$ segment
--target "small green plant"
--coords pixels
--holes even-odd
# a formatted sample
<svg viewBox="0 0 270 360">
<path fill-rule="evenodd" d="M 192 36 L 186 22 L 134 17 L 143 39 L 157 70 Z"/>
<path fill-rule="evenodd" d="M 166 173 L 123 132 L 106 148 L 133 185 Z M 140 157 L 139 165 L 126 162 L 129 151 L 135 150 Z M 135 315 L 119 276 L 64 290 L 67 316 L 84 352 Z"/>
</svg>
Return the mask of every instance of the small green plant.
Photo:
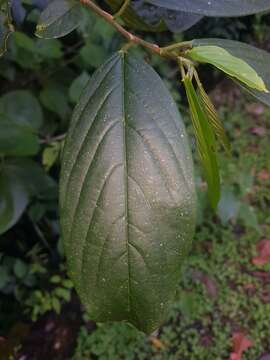
<svg viewBox="0 0 270 360">
<path fill-rule="evenodd" d="M 51 289 L 39 289 L 32 291 L 29 297 L 25 303 L 27 313 L 30 312 L 32 321 L 36 321 L 38 317 L 49 311 L 53 310 L 58 314 L 60 314 L 62 305 L 65 302 L 69 302 L 71 298 L 71 292 L 73 288 L 73 285 L 71 281 L 58 275 L 54 275 L 49 279 Z"/>
</svg>

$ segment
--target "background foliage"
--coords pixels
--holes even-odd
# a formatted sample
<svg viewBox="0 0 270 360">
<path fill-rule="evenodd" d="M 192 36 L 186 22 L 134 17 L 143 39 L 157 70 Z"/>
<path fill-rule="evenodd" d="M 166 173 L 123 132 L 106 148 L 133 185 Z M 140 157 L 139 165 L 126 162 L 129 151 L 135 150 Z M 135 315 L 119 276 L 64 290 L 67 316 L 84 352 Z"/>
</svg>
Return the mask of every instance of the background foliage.
<svg viewBox="0 0 270 360">
<path fill-rule="evenodd" d="M 0 352 L 4 359 L 27 354 L 28 358 L 81 359 L 227 359 L 234 350 L 232 338 L 235 333 L 241 333 L 253 343 L 245 353 L 245 359 L 262 359 L 264 354 L 270 353 L 269 333 L 270 275 L 269 261 L 270 221 L 269 215 L 270 199 L 269 127 L 270 111 L 255 102 L 248 105 L 234 86 L 208 67 L 204 65 L 203 80 L 218 107 L 232 143 L 233 153 L 232 159 L 222 154 L 219 159 L 222 170 L 223 191 L 217 214 L 212 213 L 206 198 L 205 185 L 197 168 L 196 173 L 200 200 L 197 231 L 192 254 L 183 268 L 183 278 L 179 283 L 179 295 L 166 324 L 154 336 L 146 337 L 125 324 L 93 324 L 80 307 L 71 282 L 67 279 L 58 221 L 58 178 L 61 152 L 71 112 L 91 74 L 123 41 L 108 24 L 84 11 L 76 31 L 61 39 L 42 40 L 34 36 L 35 26 L 41 10 L 46 4 L 42 1 L 13 2 L 17 30 L 9 40 L 9 50 L 0 61 L 0 294 Z M 270 50 L 270 15 L 260 15 L 237 19 L 225 19 L 205 18 L 183 34 L 167 32 L 147 35 L 147 38 L 162 45 L 203 35 L 242 40 Z M 185 116 L 186 125 L 190 131 L 190 122 L 186 108 L 186 100 L 180 88 L 177 70 L 173 65 L 136 48 L 135 52 L 152 63 L 164 79 Z M 162 18 L 168 28 L 176 25 L 165 16 L 157 14 L 158 21 Z M 47 335 L 44 347 L 40 339 L 40 334 Z M 191 134 L 190 140 L 194 149 L 194 140 Z"/>
</svg>

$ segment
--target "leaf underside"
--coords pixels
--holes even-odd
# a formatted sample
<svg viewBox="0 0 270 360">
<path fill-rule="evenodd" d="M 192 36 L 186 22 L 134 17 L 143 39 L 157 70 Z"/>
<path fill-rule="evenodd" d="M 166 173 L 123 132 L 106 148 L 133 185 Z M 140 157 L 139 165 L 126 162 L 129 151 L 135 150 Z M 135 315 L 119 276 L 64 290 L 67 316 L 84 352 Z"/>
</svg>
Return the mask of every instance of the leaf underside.
<svg viewBox="0 0 270 360">
<path fill-rule="evenodd" d="M 194 230 L 196 201 L 195 196 L 192 161 L 183 124 L 172 98 L 156 73 L 145 63 L 129 55 L 120 52 L 107 61 L 95 74 L 84 92 L 75 110 L 64 150 L 60 183 L 60 205 L 62 230 L 70 275 L 76 285 L 77 290 L 92 319 L 99 321 L 116 321 L 127 320 L 145 332 L 151 332 L 163 322 L 168 312 L 169 306 L 174 298 L 176 286 L 179 280 L 181 264 L 189 246 Z"/>
<path fill-rule="evenodd" d="M 258 74 L 255 69 L 240 57 L 237 57 L 233 55 L 225 49 L 219 46 L 207 45 L 205 46 L 200 46 L 194 47 L 190 50 L 187 51 L 187 56 L 193 60 L 203 63 L 207 63 L 211 64 L 232 77 L 237 79 L 247 86 L 253 89 L 264 92 L 268 92 L 268 91 L 262 78 Z"/>
<path fill-rule="evenodd" d="M 242 59 L 252 67 L 263 80 L 267 89 L 270 90 L 270 54 L 267 52 L 250 45 L 240 42 L 231 40 L 217 39 L 213 39 L 197 39 L 193 40 L 192 45 L 195 46 L 201 46 L 210 45 L 219 46 L 223 48 L 227 51 L 234 56 Z M 270 105 L 270 93 L 262 92 L 255 89 L 252 89 L 243 84 L 239 82 L 240 85 L 248 92 L 268 106 Z"/>
</svg>

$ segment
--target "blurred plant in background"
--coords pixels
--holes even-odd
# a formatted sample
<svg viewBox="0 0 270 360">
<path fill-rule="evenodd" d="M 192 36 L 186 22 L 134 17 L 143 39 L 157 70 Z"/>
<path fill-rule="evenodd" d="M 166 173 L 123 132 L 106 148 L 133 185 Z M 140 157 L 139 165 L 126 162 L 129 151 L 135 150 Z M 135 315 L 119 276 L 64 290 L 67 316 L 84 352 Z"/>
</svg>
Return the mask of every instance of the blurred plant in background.
<svg viewBox="0 0 270 360">
<path fill-rule="evenodd" d="M 11 344 L 10 329 L 23 324 L 37 321 L 49 311 L 59 313 L 67 303 L 75 303 L 72 284 L 67 278 L 65 264 L 59 231 L 58 206 L 58 176 L 62 149 L 72 110 L 93 71 L 122 44 L 122 40 L 108 24 L 84 10 L 77 30 L 62 39 L 50 39 L 46 41 L 34 37 L 35 26 L 41 11 L 48 4 L 42 0 L 27 1 L 12 1 L 12 9 L 16 24 L 16 31 L 9 39 L 9 51 L 0 60 L 0 282 L 0 352 L 6 360 L 16 351 L 21 351 L 21 344 L 29 330 L 19 330 L 18 340 Z M 250 333 L 254 343 L 245 359 L 253 360 L 270 350 L 269 335 L 270 292 L 269 263 L 258 268 L 250 260 L 257 255 L 256 246 L 259 240 L 270 237 L 270 219 L 269 215 L 270 197 L 269 129 L 270 113 L 258 104 L 248 108 L 242 103 L 239 93 L 233 106 L 226 100 L 218 106 L 233 145 L 233 160 L 220 157 L 224 187 L 217 215 L 213 215 L 206 200 L 205 185 L 198 170 L 196 175 L 201 207 L 198 216 L 198 231 L 193 254 L 187 262 L 183 270 L 188 274 L 179 286 L 179 297 L 168 321 L 157 336 L 147 338 L 126 324 L 93 326 L 88 318 L 84 320 L 78 336 L 74 359 L 180 359 L 228 359 L 231 347 L 231 333 L 242 328 Z M 257 16 L 236 19 L 225 19 L 205 18 L 184 33 L 169 33 L 148 34 L 147 38 L 162 44 L 189 39 L 199 33 L 206 37 L 219 37 L 252 41 L 270 47 L 270 16 Z M 139 55 L 151 60 L 157 70 L 166 79 L 171 91 L 182 110 L 186 111 L 185 106 L 179 104 L 182 95 L 179 91 L 176 66 L 163 62 L 139 49 L 135 49 Z M 223 81 L 220 75 L 206 67 L 204 76 L 207 80 L 211 72 L 212 80 L 207 82 L 208 91 L 214 89 L 217 103 L 234 88 L 216 85 Z M 77 316 L 82 317 L 78 309 Z"/>
</svg>

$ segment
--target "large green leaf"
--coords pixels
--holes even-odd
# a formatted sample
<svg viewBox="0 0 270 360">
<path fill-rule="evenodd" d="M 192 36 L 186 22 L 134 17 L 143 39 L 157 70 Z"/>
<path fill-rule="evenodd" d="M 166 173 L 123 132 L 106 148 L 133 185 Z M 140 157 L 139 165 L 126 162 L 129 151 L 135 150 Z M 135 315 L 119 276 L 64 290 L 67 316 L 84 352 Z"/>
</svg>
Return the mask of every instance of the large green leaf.
<svg viewBox="0 0 270 360">
<path fill-rule="evenodd" d="M 203 0 L 146 0 L 146 2 L 159 6 L 174 10 L 189 12 L 209 16 L 219 16 L 224 17 L 248 15 L 265 11 L 270 11 L 270 5 L 269 0 Z"/>
<path fill-rule="evenodd" d="M 69 271 L 79 294 L 92 319 L 98 321 L 127 320 L 142 330 L 150 333 L 165 320 L 170 305 L 173 300 L 180 275 L 180 268 L 192 238 L 194 229 L 196 204 L 192 161 L 184 126 L 171 96 L 158 76 L 148 64 L 123 52 L 119 52 L 106 62 L 94 75 L 84 92 L 75 110 L 64 149 L 60 185 L 60 215 L 63 234 L 63 240 L 68 262 Z"/>
<path fill-rule="evenodd" d="M 32 94 L 32 93 L 26 90 L 15 90 L 17 91 L 12 91 L 0 97 L 0 120 L 2 115 L 2 117 L 10 119 L 12 121 L 17 122 L 22 124 L 26 124 L 34 129 L 38 129 L 41 125 L 43 120 L 43 116 L 42 111 L 40 105 L 38 101 Z"/>
<path fill-rule="evenodd" d="M 72 0 L 54 0 L 49 3 L 47 8 L 41 13 L 36 29 L 36 36 L 43 38 L 56 38 L 61 37 L 66 35 L 78 27 L 82 18 L 82 6 L 79 2 Z"/>
<path fill-rule="evenodd" d="M 263 80 L 257 73 L 253 67 L 239 57 L 234 56 L 229 52 L 225 49 L 219 46 L 207 45 L 201 46 L 195 46 L 190 50 L 187 51 L 186 55 L 193 60 L 203 63 L 208 63 L 213 65 L 227 74 L 237 79 L 250 88 L 258 90 L 264 92 L 268 92 L 265 85 Z"/>
<path fill-rule="evenodd" d="M 267 89 L 270 89 L 270 54 L 265 51 L 244 43 L 236 41 L 220 39 L 195 39 L 192 43 L 194 47 L 201 46 L 210 45 L 219 46 L 225 49 L 229 52 L 234 56 L 242 59 L 251 66 L 264 81 Z M 243 87 L 250 93 L 258 99 L 267 105 L 270 105 L 270 93 L 261 92 L 254 89 L 249 88 L 242 84 Z"/>
</svg>

